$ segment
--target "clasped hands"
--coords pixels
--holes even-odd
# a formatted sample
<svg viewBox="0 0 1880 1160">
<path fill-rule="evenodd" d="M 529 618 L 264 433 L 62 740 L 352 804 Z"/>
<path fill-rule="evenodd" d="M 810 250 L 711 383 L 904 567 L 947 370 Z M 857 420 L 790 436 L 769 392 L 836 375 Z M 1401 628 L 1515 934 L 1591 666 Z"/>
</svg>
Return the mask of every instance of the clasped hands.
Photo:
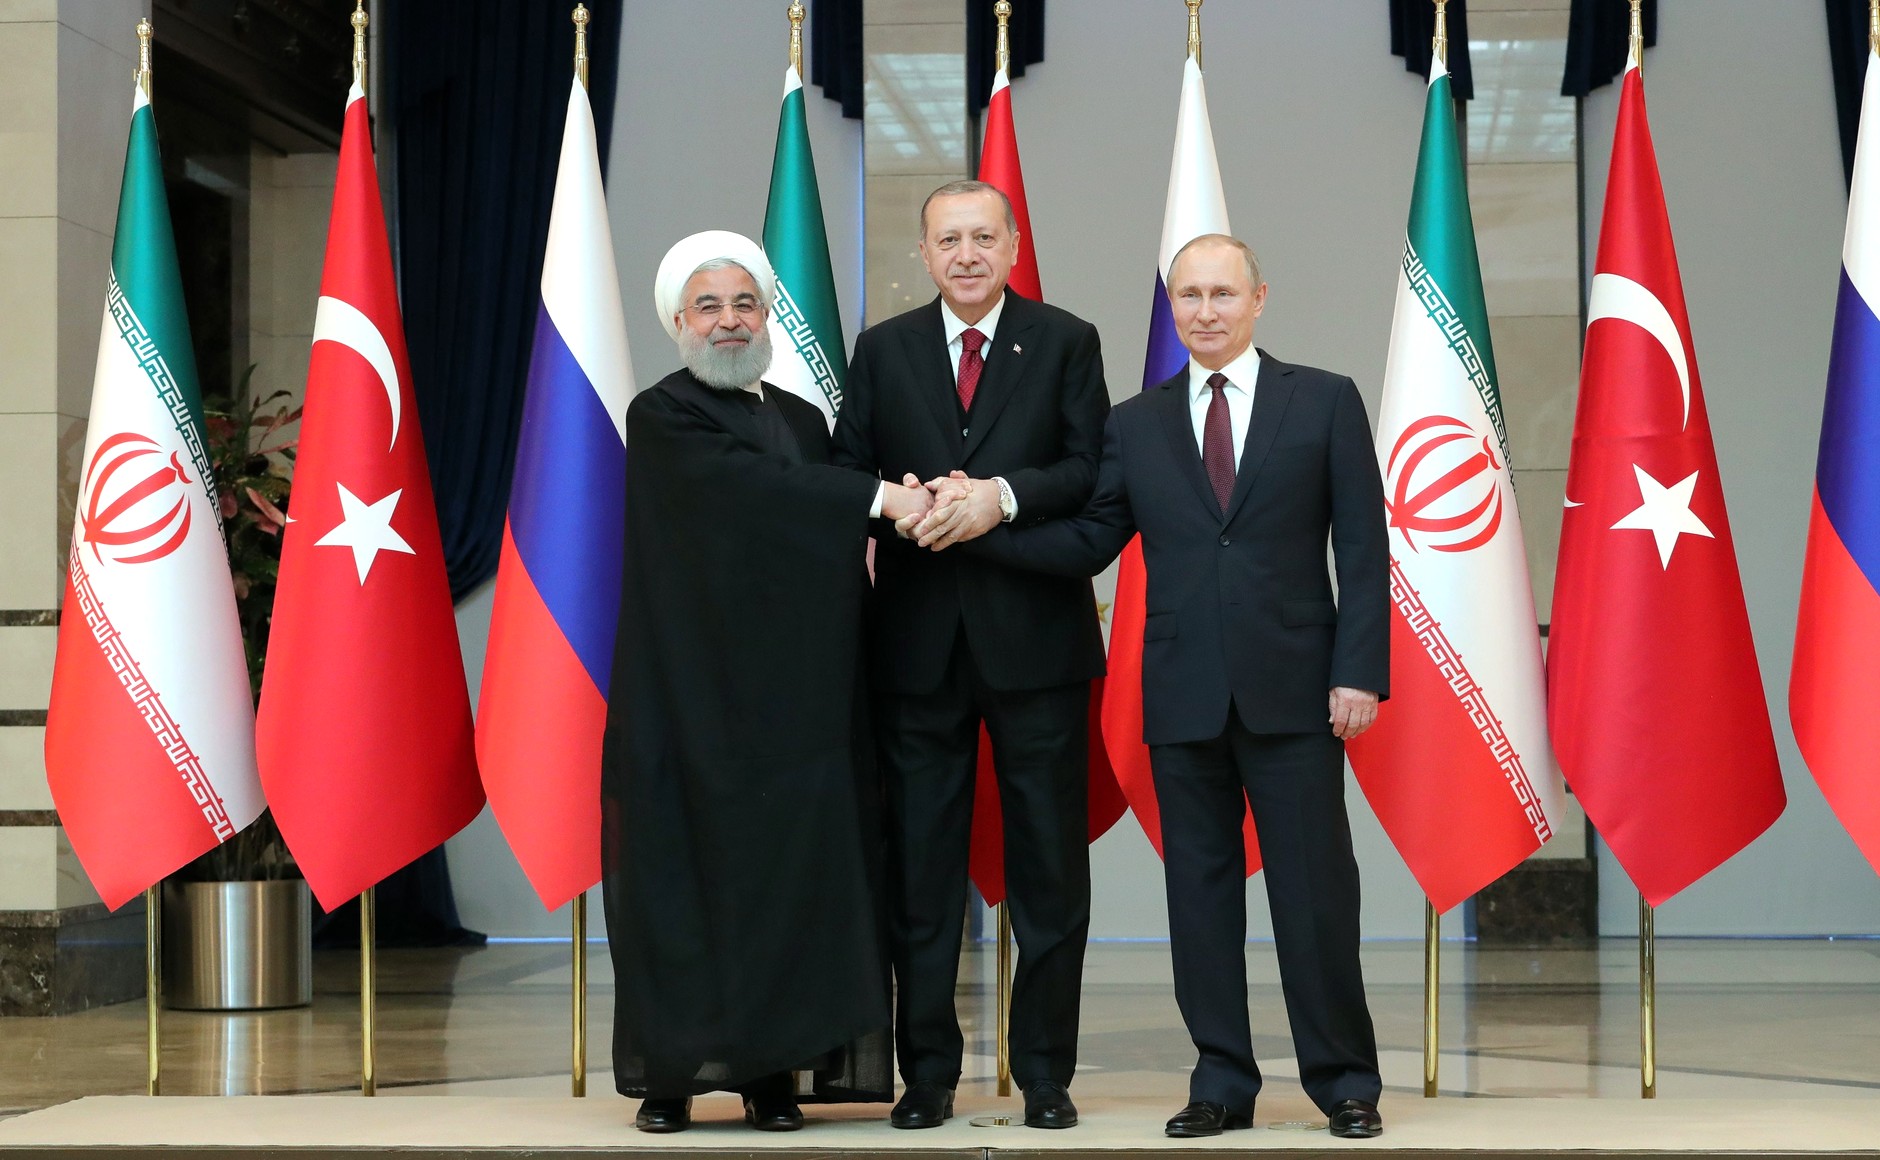
<svg viewBox="0 0 1880 1160">
<path fill-rule="evenodd" d="M 935 551 L 978 537 L 1003 522 L 998 483 L 991 480 L 974 480 L 957 470 L 948 475 L 923 483 L 909 472 L 900 484 L 887 487 L 881 515 L 894 521 L 898 535 Z"/>
</svg>

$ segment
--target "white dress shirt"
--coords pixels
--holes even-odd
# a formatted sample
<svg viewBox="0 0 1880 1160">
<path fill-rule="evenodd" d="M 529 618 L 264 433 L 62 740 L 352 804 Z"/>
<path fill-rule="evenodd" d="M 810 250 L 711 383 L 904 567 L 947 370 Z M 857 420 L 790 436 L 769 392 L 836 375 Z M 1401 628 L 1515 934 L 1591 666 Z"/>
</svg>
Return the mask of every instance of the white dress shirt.
<svg viewBox="0 0 1880 1160">
<path fill-rule="evenodd" d="M 1260 364 L 1258 350 L 1250 344 L 1246 351 L 1221 369 L 1228 381 L 1223 391 L 1229 410 L 1230 430 L 1234 463 L 1237 471 L 1246 437 Z M 1189 377 L 1191 416 L 1198 450 L 1203 450 L 1206 419 L 1214 393 L 1206 380 L 1214 373 L 1190 358 Z"/>
</svg>

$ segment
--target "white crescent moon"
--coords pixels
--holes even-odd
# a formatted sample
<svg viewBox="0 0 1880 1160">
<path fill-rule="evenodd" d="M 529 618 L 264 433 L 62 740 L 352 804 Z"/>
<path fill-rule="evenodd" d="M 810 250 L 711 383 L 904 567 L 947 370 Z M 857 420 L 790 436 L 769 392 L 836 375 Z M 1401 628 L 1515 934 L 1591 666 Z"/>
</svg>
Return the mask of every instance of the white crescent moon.
<svg viewBox="0 0 1880 1160">
<path fill-rule="evenodd" d="M 331 341 L 357 351 L 374 369 L 387 392 L 391 422 L 391 446 L 395 446 L 401 419 L 401 393 L 397 369 L 391 351 L 382 333 L 369 317 L 349 303 L 335 297 L 321 296 L 318 301 L 312 342 Z"/>
<path fill-rule="evenodd" d="M 1685 353 L 1683 337 L 1671 315 L 1660 299 L 1644 286 L 1623 276 L 1607 273 L 1596 273 L 1590 288 L 1587 324 L 1589 329 L 1594 321 L 1609 318 L 1632 322 L 1659 341 L 1671 359 L 1679 377 L 1683 404 L 1683 427 L 1688 426 L 1691 393 L 1689 368 Z"/>
</svg>

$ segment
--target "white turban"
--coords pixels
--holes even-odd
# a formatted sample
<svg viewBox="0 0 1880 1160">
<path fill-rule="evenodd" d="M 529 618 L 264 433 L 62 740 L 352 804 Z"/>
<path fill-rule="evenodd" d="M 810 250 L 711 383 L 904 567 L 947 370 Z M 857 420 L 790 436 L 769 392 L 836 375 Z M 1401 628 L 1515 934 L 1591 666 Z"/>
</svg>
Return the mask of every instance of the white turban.
<svg viewBox="0 0 1880 1160">
<path fill-rule="evenodd" d="M 683 300 L 684 286 L 701 265 L 719 259 L 728 259 L 747 271 L 755 281 L 764 306 L 768 308 L 774 303 L 776 274 L 760 246 L 742 234 L 720 230 L 709 230 L 690 235 L 672 246 L 659 265 L 654 286 L 655 305 L 662 323 L 671 338 L 678 340 L 679 328 L 675 317 L 687 306 Z"/>
</svg>

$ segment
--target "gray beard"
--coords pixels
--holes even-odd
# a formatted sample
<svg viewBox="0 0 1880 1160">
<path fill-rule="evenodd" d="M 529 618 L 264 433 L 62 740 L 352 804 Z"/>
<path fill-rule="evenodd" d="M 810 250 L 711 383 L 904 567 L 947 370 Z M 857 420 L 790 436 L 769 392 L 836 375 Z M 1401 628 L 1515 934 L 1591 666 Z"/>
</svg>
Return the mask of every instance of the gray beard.
<svg viewBox="0 0 1880 1160">
<path fill-rule="evenodd" d="M 772 362 L 772 348 L 766 325 L 746 330 L 750 340 L 743 348 L 713 345 L 711 337 L 700 335 L 689 329 L 681 329 L 678 345 L 687 368 L 697 379 L 713 389 L 725 391 L 744 390 L 759 382 Z"/>
</svg>

